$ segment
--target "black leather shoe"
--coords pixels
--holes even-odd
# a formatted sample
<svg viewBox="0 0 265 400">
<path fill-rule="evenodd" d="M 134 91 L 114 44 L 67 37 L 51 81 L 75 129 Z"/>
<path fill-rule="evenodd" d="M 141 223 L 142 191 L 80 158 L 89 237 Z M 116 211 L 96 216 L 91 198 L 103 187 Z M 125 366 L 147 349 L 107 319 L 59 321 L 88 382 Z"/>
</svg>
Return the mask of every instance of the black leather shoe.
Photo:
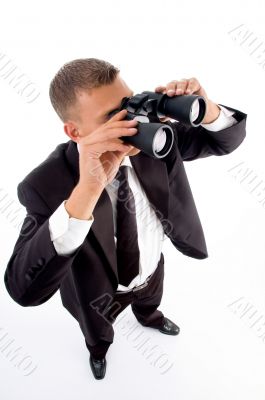
<svg viewBox="0 0 265 400">
<path fill-rule="evenodd" d="M 180 329 L 178 326 L 169 319 L 165 317 L 164 316 L 164 321 L 163 325 L 159 330 L 160 332 L 171 335 L 177 335 L 179 333 Z"/>
<path fill-rule="evenodd" d="M 105 377 L 106 369 L 106 360 L 105 358 L 101 359 L 94 359 L 90 354 L 90 363 L 91 369 L 96 380 L 97 379 L 102 379 Z"/>
</svg>

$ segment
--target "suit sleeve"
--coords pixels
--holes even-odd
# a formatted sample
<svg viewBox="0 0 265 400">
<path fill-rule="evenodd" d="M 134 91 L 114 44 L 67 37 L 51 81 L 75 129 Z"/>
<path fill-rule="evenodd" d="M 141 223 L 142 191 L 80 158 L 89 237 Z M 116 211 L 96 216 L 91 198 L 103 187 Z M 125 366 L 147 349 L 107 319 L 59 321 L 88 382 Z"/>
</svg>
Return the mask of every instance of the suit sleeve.
<svg viewBox="0 0 265 400">
<path fill-rule="evenodd" d="M 4 280 L 7 291 L 14 301 L 23 306 L 34 306 L 42 304 L 52 297 L 59 288 L 62 281 L 67 274 L 73 262 L 81 247 L 80 246 L 73 252 L 69 255 L 59 255 L 57 252 L 51 239 L 49 227 L 49 218 L 51 211 L 41 197 L 27 181 L 23 181 L 18 185 L 17 190 L 18 197 L 21 204 L 26 207 L 27 213 L 24 220 L 17 240 L 5 271 Z"/>
<path fill-rule="evenodd" d="M 202 126 L 194 127 L 188 126 L 176 121 L 172 122 L 171 121 L 167 122 L 173 129 L 174 132 L 175 144 L 178 148 L 183 160 L 186 161 L 190 161 L 214 155 L 219 156 L 228 154 L 234 151 L 243 141 L 246 135 L 246 124 L 247 114 L 227 106 L 223 106 L 229 110 L 234 111 L 233 118 L 235 118 L 237 122 L 233 125 L 224 129 L 217 131 L 211 131 Z"/>
</svg>

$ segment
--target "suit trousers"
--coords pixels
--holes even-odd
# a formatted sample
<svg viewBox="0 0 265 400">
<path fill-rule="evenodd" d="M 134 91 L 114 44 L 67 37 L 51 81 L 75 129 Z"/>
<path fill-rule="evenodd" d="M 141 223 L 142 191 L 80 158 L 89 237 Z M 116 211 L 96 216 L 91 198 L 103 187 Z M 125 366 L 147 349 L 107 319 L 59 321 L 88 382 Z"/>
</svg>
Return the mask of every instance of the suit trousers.
<svg viewBox="0 0 265 400">
<path fill-rule="evenodd" d="M 164 257 L 162 252 L 156 269 L 150 276 L 147 286 L 140 288 L 137 287 L 127 292 L 117 291 L 113 299 L 112 304 L 115 303 L 115 310 L 110 312 L 111 316 L 107 316 L 110 324 L 114 323 L 118 315 L 129 305 L 130 305 L 135 316 L 142 325 L 155 328 L 160 328 L 164 321 L 164 316 L 162 312 L 157 309 L 161 301 L 163 292 L 164 270 Z M 105 340 L 99 340 L 97 344 L 93 346 L 89 345 L 86 341 L 86 345 L 92 356 L 97 359 L 104 358 L 111 343 Z M 117 303 L 120 307 L 116 307 Z"/>
</svg>

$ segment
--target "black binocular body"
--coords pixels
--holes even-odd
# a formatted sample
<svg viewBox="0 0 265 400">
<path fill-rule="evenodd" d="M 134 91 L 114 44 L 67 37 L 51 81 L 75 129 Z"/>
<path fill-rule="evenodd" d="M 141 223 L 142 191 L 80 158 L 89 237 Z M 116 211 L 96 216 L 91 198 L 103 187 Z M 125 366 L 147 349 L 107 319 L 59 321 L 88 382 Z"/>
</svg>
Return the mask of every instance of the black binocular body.
<svg viewBox="0 0 265 400">
<path fill-rule="evenodd" d="M 130 136 L 123 136 L 119 138 L 125 142 L 134 146 L 153 158 L 164 158 L 170 151 L 174 141 L 174 134 L 172 129 L 169 125 L 161 123 L 159 118 L 167 117 L 178 121 L 187 125 L 197 127 L 202 121 L 206 112 L 206 102 L 204 97 L 195 95 L 180 95 L 171 97 L 164 94 L 148 91 L 143 92 L 129 97 L 124 97 L 119 108 L 109 113 L 109 118 L 123 109 L 127 109 L 126 120 L 136 119 L 138 122 L 136 135 Z"/>
</svg>

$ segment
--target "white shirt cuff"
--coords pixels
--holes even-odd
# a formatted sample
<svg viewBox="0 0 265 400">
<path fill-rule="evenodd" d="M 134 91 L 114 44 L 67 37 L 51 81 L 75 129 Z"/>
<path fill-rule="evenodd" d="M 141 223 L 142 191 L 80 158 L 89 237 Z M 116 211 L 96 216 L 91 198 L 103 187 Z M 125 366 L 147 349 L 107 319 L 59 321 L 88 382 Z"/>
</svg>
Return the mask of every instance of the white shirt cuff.
<svg viewBox="0 0 265 400">
<path fill-rule="evenodd" d="M 210 131 L 219 131 L 227 128 L 232 126 L 237 123 L 237 121 L 232 115 L 236 112 L 234 111 L 228 110 L 228 109 L 218 104 L 218 106 L 221 110 L 219 115 L 218 118 L 214 121 L 210 123 L 206 124 L 201 124 L 204 128 Z"/>
<path fill-rule="evenodd" d="M 83 242 L 88 233 L 91 226 L 94 220 L 93 213 L 89 220 L 83 220 L 72 217 L 69 217 L 69 215 L 65 208 L 65 199 L 61 204 L 49 218 L 49 226 L 50 236 L 56 250 L 59 255 L 68 255 L 75 251 Z"/>
</svg>

